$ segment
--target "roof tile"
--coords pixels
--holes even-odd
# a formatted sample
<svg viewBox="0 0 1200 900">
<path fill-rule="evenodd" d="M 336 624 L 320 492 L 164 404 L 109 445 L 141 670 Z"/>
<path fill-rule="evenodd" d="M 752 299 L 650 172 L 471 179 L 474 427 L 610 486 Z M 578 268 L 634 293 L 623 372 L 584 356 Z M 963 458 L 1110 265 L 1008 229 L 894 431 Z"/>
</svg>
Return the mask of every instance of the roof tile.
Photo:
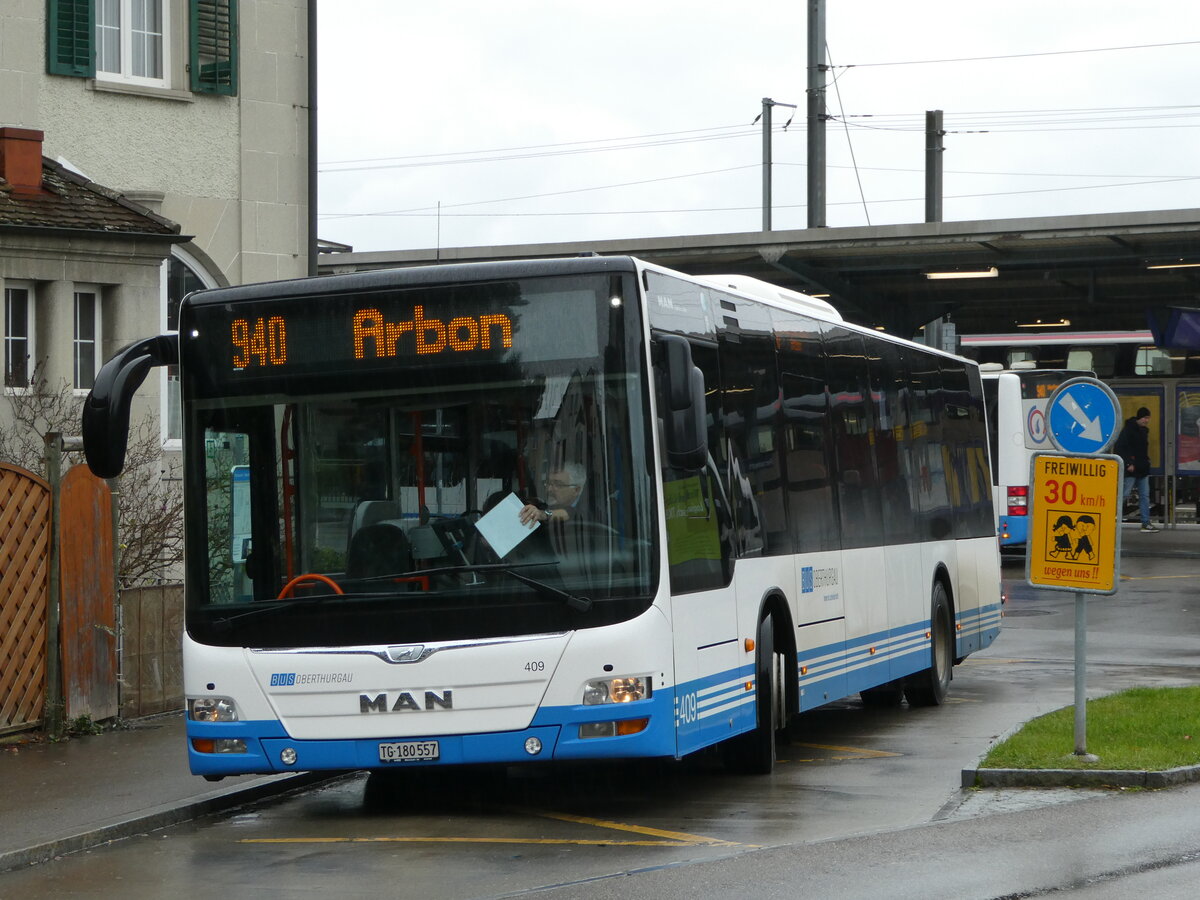
<svg viewBox="0 0 1200 900">
<path fill-rule="evenodd" d="M 89 180 L 48 159 L 43 157 L 43 191 L 36 193 L 17 190 L 0 177 L 0 232 L 9 227 L 62 229 L 146 235 L 179 235 L 179 225 L 125 198 L 117 192 Z"/>
</svg>

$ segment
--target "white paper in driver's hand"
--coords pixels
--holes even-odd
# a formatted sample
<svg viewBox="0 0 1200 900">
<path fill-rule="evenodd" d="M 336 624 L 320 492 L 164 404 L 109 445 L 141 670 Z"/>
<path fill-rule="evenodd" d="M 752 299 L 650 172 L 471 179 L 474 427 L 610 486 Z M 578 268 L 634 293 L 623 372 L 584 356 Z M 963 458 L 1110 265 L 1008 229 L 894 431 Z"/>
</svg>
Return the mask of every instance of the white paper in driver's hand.
<svg viewBox="0 0 1200 900">
<path fill-rule="evenodd" d="M 476 522 L 475 526 L 499 557 L 503 558 L 538 528 L 541 524 L 536 522 L 531 527 L 521 523 L 519 515 L 524 505 L 515 493 L 510 493 L 491 510 Z"/>
</svg>

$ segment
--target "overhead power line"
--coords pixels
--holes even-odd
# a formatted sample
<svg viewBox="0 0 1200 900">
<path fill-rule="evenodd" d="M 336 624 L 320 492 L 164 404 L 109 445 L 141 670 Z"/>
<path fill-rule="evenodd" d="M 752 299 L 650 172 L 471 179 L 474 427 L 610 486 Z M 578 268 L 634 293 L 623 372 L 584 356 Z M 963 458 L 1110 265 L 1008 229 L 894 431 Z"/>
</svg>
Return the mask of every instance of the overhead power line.
<svg viewBox="0 0 1200 900">
<path fill-rule="evenodd" d="M 630 150 L 756 137 L 760 134 L 758 129 L 742 125 L 732 125 L 614 138 L 606 138 L 513 147 L 334 161 L 319 164 L 319 171 L 323 174 L 500 162 Z M 1032 131 L 1126 130 L 1133 128 L 1196 127 L 1191 125 L 1149 125 L 1128 124 L 1200 117 L 1200 105 L 1173 105 L 1169 106 L 947 112 L 947 131 L 963 134 L 965 130 L 1016 133 Z M 919 132 L 924 130 L 923 114 L 888 113 L 884 114 L 859 113 L 831 117 L 837 122 L 866 131 Z M 1126 123 L 1097 128 L 1095 123 Z M 785 130 L 777 125 L 772 131 L 781 135 Z M 802 134 L 802 129 L 788 133 Z"/>
<path fill-rule="evenodd" d="M 355 172 L 388 169 L 421 168 L 441 166 L 547 158 L 553 157 L 677 145 L 702 143 L 757 136 L 759 131 L 741 126 L 743 131 L 690 137 L 669 137 L 658 139 L 632 139 L 627 143 L 620 143 L 609 146 L 575 146 L 583 142 L 561 145 L 562 149 L 518 149 L 511 152 L 490 156 L 449 155 L 457 158 L 426 159 L 422 161 L 398 162 L 383 162 L 358 165 L 346 165 L 341 168 L 318 167 L 318 171 L 325 173 Z"/>
<path fill-rule="evenodd" d="M 860 68 L 936 64 L 974 62 L 1051 56 L 1126 51 L 1198 45 L 1200 41 L 1177 42 L 1066 50 L 1036 52 L 987 56 L 916 60 L 851 64 L 840 66 L 833 68 Z"/>
<path fill-rule="evenodd" d="M 322 214 L 321 219 L 389 217 L 403 217 L 420 218 L 440 216 L 444 218 L 520 218 L 625 215 L 623 216 L 734 212 L 757 210 L 759 206 L 743 206 L 679 209 L 649 209 L 547 212 L 459 212 L 446 213 L 446 209 L 506 201 L 492 200 L 456 204 L 452 207 L 442 206 L 439 212 L 437 207 L 431 206 L 386 212 Z M 1166 184 L 1200 180 L 1200 175 L 1158 178 L 1103 185 L 1085 185 L 1069 187 L 971 193 L 947 195 L 946 200 L 971 199 L 1080 191 Z M 870 201 L 874 204 L 924 202 L 923 197 L 909 198 L 892 198 Z M 775 204 L 776 209 L 803 209 L 807 204 Z M 828 206 L 842 206 L 859 205 L 859 201 L 828 202 Z M 535 196 L 511 199 L 536 199 L 542 195 Z"/>
<path fill-rule="evenodd" d="M 450 151 L 435 153 L 385 157 L 361 158 L 346 160 L 326 160 L 321 165 L 353 165 L 367 163 L 394 162 L 482 154 L 498 154 L 545 149 L 552 149 L 609 142 L 637 141 L 658 138 L 723 131 L 745 130 L 746 126 L 740 123 L 736 125 L 720 126 L 611 138 L 600 138 L 565 142 L 463 151 Z"/>
<path fill-rule="evenodd" d="M 440 204 L 436 207 L 425 206 L 396 211 L 365 213 L 322 213 L 320 218 L 352 218 L 364 216 L 383 216 L 402 215 L 438 209 L 442 210 L 497 203 L 511 202 L 590 192 L 691 178 L 756 168 L 757 164 L 734 167 L 668 176 L 621 183 L 580 188 L 523 196 L 464 202 L 455 204 Z"/>
</svg>

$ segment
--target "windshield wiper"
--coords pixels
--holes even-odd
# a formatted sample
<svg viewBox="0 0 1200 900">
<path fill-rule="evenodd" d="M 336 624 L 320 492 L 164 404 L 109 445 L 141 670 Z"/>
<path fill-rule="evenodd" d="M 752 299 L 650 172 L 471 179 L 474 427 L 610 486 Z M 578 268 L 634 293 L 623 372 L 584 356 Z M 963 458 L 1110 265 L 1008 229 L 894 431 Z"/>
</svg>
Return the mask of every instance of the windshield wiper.
<svg viewBox="0 0 1200 900">
<path fill-rule="evenodd" d="M 211 623 L 214 628 L 224 632 L 228 630 L 236 621 L 302 605 L 318 605 L 333 600 L 346 600 L 350 595 L 334 592 L 315 595 L 310 595 L 298 598 L 275 598 L 269 601 L 254 601 L 254 608 L 230 615 L 213 619 Z M 363 595 L 351 595 L 357 598 Z"/>
<path fill-rule="evenodd" d="M 558 561 L 512 564 L 496 563 L 462 564 L 351 579 L 355 582 L 366 582 L 385 581 L 401 578 L 447 574 L 490 572 L 496 572 L 507 575 L 543 594 L 564 601 L 569 608 L 582 612 L 588 612 L 593 604 L 592 599 L 575 595 L 555 587 L 543 581 L 522 574 L 514 570 L 558 565 Z"/>
<path fill-rule="evenodd" d="M 568 607 L 580 612 L 589 612 L 594 602 L 589 598 L 575 595 L 557 588 L 549 584 L 516 572 L 512 567 L 503 567 L 496 570 L 502 572 L 545 595 L 557 598 L 564 601 Z"/>
</svg>

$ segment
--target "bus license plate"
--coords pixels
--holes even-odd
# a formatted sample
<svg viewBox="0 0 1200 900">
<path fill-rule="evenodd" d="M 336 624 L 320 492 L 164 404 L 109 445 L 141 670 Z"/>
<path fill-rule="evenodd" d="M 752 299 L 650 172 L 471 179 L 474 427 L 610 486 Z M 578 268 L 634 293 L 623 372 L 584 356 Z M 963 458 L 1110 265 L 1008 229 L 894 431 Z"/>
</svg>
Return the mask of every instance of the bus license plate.
<svg viewBox="0 0 1200 900">
<path fill-rule="evenodd" d="M 379 758 L 381 762 L 402 762 L 435 760 L 439 758 L 440 750 L 438 741 L 419 741 L 413 742 L 381 743 L 379 747 Z"/>
</svg>

